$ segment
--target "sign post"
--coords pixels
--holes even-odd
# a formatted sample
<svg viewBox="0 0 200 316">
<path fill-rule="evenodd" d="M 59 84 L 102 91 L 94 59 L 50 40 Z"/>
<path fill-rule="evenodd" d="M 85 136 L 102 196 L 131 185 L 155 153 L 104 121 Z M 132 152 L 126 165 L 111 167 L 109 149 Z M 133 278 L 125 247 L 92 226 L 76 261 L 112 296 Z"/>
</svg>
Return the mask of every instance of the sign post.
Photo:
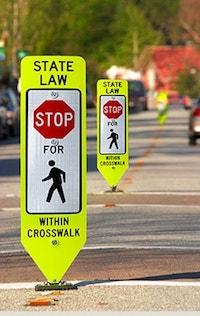
<svg viewBox="0 0 200 316">
<path fill-rule="evenodd" d="M 160 125 L 162 125 L 167 121 L 168 117 L 168 97 L 167 93 L 163 90 L 162 90 L 160 91 L 159 91 L 156 98 L 157 104 L 157 121 L 158 121 Z"/>
<path fill-rule="evenodd" d="M 164 103 L 162 103 L 160 102 L 157 106 L 157 121 L 158 121 L 160 125 L 162 125 L 167 121 L 168 117 L 168 105 Z"/>
<path fill-rule="evenodd" d="M 128 167 L 128 92 L 127 81 L 123 80 L 102 80 L 104 79 L 98 81 L 97 86 L 97 168 L 114 192 L 121 178 Z"/>
<path fill-rule="evenodd" d="M 49 286 L 66 289 L 63 283 L 59 287 L 62 277 L 76 257 L 86 241 L 86 115 L 85 96 L 86 86 L 85 62 L 81 57 L 71 56 L 29 56 L 23 58 L 21 65 L 21 192 L 21 241 L 24 247 L 46 278 Z"/>
</svg>

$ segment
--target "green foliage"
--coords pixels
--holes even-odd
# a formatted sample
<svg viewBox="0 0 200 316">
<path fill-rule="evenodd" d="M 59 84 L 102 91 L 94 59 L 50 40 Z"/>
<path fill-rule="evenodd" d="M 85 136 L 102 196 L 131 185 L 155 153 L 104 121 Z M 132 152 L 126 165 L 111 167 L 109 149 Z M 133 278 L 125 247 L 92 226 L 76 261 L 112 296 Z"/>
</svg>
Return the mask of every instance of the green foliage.
<svg viewBox="0 0 200 316">
<path fill-rule="evenodd" d="M 133 58 L 134 44 L 135 46 L 136 53 L 139 57 L 145 46 L 155 44 L 159 42 L 159 38 L 158 34 L 152 27 L 149 22 L 145 18 L 142 12 L 130 1 L 119 1 L 115 16 L 111 26 L 112 33 L 114 42 L 113 49 L 113 53 L 110 57 L 112 63 L 115 63 L 131 67 L 133 66 Z"/>
<path fill-rule="evenodd" d="M 177 18 L 179 9 L 179 0 L 97 0 L 33 0 L 0 0 L 2 9 L 0 13 L 0 31 L 6 28 L 9 34 L 7 42 L 10 58 L 13 53 L 12 47 L 12 43 L 16 42 L 16 38 L 13 38 L 13 6 L 16 2 L 20 9 L 20 47 L 17 48 L 29 51 L 32 55 L 54 54 L 69 55 L 81 55 L 86 59 L 88 70 L 88 80 L 93 82 L 98 78 L 104 76 L 105 70 L 113 64 L 131 67 L 133 66 L 133 57 L 138 58 L 141 54 L 146 46 L 151 45 L 171 43 L 175 42 L 174 34 L 178 34 L 179 27 Z"/>
<path fill-rule="evenodd" d="M 87 61 L 89 76 L 94 80 L 103 75 L 106 68 L 113 64 L 119 64 L 127 66 L 132 66 L 133 42 L 133 35 L 135 31 L 137 35 L 138 56 L 142 52 L 143 48 L 147 45 L 158 43 L 158 32 L 154 30 L 141 11 L 132 1 L 120 0 L 89 0 L 85 1 L 79 0 L 74 1 L 68 0 L 61 0 L 57 1 L 53 0 L 27 0 L 28 6 L 28 11 L 23 23 L 22 36 L 25 49 L 31 50 L 33 54 L 63 54 L 67 55 L 74 54 L 83 56 Z"/>
<path fill-rule="evenodd" d="M 13 41 L 13 29 L 12 25 L 13 19 L 13 1 L 11 0 L 0 0 L 1 9 L 0 12 L 0 32 L 2 40 L 4 40 L 4 41 L 6 45 L 6 56 L 7 60 L 5 61 L 3 67 L 8 66 L 7 63 L 9 59 L 10 62 L 11 56 L 11 52 Z M 2 63 L 1 62 L 0 68 L 2 67 Z"/>
<path fill-rule="evenodd" d="M 186 70 L 180 74 L 176 82 L 176 87 L 180 94 L 181 95 L 186 95 L 191 97 L 194 98 L 199 96 L 200 86 L 200 72 L 198 71 L 194 72 L 196 73 L 191 73 L 191 71 L 190 70 Z"/>
<path fill-rule="evenodd" d="M 32 51 L 32 54 L 63 54 L 61 42 L 63 34 L 60 32 L 66 24 L 65 19 L 63 19 L 63 10 L 65 10 L 65 1 L 63 0 L 56 1 L 52 0 L 33 0 L 35 1 L 28 0 L 28 10 L 27 14 L 24 18 L 22 30 L 22 36 L 23 46 L 28 49 Z"/>
<path fill-rule="evenodd" d="M 180 40 L 179 36 L 181 30 L 178 17 L 180 6 L 180 0 L 133 0 L 138 6 L 142 11 L 147 19 L 151 24 L 156 31 L 157 29 L 164 43 L 169 44 L 177 44 Z"/>
</svg>

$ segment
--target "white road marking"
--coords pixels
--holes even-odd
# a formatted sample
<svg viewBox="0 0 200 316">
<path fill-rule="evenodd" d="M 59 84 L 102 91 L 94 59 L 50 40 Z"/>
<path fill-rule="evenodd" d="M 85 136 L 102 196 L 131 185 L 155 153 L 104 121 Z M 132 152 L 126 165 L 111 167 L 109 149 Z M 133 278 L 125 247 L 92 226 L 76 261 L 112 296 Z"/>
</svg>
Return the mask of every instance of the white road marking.
<svg viewBox="0 0 200 316">
<path fill-rule="evenodd" d="M 93 208 L 100 208 L 105 207 L 105 204 L 88 204 L 88 207 Z"/>
<path fill-rule="evenodd" d="M 15 197 L 15 194 L 9 193 L 11 194 L 6 194 L 6 198 Z"/>
<path fill-rule="evenodd" d="M 138 196 L 139 195 L 170 195 L 187 196 L 198 196 L 200 195 L 200 191 L 195 192 L 181 191 L 178 192 L 176 191 L 139 191 L 114 192 L 110 191 L 91 192 L 88 192 L 88 195 L 92 197 L 95 196 L 108 195 L 110 194 L 114 196 L 119 195 L 124 195 L 124 196 L 133 194 Z"/>
<path fill-rule="evenodd" d="M 0 283 L 0 290 L 16 289 L 32 289 L 40 282 L 34 283 L 35 282 L 31 283 L 33 282 L 27 283 L 29 282 L 26 282 L 22 283 Z"/>
<path fill-rule="evenodd" d="M 122 249 L 129 250 L 163 250 L 186 251 L 192 251 L 192 250 L 196 251 L 200 251 L 200 245 L 199 247 L 195 247 L 175 246 L 137 246 L 131 245 L 133 246 L 121 245 L 109 245 L 103 246 L 100 245 L 96 246 L 86 246 L 82 248 L 82 252 L 84 250 L 110 250 L 115 249 L 124 250 Z M 17 249 L 15 250 L 4 250 L 0 251 L 0 255 L 13 254 L 13 255 L 26 254 L 26 251 L 24 250 Z"/>
<path fill-rule="evenodd" d="M 121 203 L 121 204 L 109 202 L 108 203 L 102 204 L 88 204 L 88 207 L 99 208 L 109 208 L 105 206 L 111 204 L 113 204 L 116 206 L 114 207 L 135 207 L 133 206 L 140 207 L 163 207 L 180 208 L 184 207 L 196 209 L 200 209 L 200 205 L 189 205 L 183 204 L 185 205 L 179 204 L 176 205 L 172 204 L 139 204 L 133 203 L 125 204 Z"/>
<path fill-rule="evenodd" d="M 119 249 L 123 250 L 124 249 L 129 250 L 127 249 L 140 250 L 177 250 L 200 250 L 200 246 L 198 247 L 193 247 L 187 246 L 189 247 L 181 246 L 145 246 L 123 245 L 108 245 L 104 246 L 98 245 L 100 246 L 87 246 L 82 248 L 85 250 L 98 250 L 114 249 Z"/>
<path fill-rule="evenodd" d="M 81 287 L 82 286 L 153 286 L 174 287 L 200 287 L 200 282 L 193 282 L 187 281 L 189 282 L 160 281 L 136 281 L 132 280 L 116 281 L 110 281 L 102 280 L 92 281 L 78 280 L 74 280 L 72 281 L 68 281 L 71 283 Z M 38 284 L 43 284 L 43 282 L 26 282 L 22 283 L 0 283 L 0 290 L 4 290 L 25 289 L 34 289 L 34 287 Z"/>
<path fill-rule="evenodd" d="M 20 211 L 20 208 L 18 207 L 5 207 L 0 209 L 2 210 L 0 211 Z"/>
<path fill-rule="evenodd" d="M 198 209 L 200 208 L 200 205 L 188 205 L 176 204 L 178 205 L 170 204 L 147 204 L 129 203 L 124 204 L 122 203 L 116 203 L 108 202 L 104 204 L 88 204 L 88 207 L 91 208 L 108 208 L 107 204 L 108 205 L 112 205 L 110 206 L 111 208 L 113 203 L 115 206 L 113 207 L 135 207 L 133 206 L 140 207 L 160 207 L 166 208 L 164 207 L 179 208 L 185 207 L 189 208 Z M 0 211 L 20 211 L 20 207 L 3 207 L 5 208 L 0 208 Z"/>
<path fill-rule="evenodd" d="M 193 282 L 187 281 L 189 282 L 165 281 L 138 281 L 130 280 L 127 280 L 123 281 L 107 281 L 109 282 L 102 281 L 102 283 L 98 281 L 97 281 L 96 285 L 94 280 L 94 284 L 89 284 L 87 285 L 104 286 L 145 286 L 159 286 L 184 287 L 200 287 L 200 282 Z"/>
<path fill-rule="evenodd" d="M 27 252 L 24 250 L 2 250 L 1 252 L 0 250 L 0 254 L 3 254 L 1 255 L 5 254 L 9 254 L 12 255 L 10 254 L 14 255 L 17 254 L 15 255 L 24 254 Z"/>
</svg>

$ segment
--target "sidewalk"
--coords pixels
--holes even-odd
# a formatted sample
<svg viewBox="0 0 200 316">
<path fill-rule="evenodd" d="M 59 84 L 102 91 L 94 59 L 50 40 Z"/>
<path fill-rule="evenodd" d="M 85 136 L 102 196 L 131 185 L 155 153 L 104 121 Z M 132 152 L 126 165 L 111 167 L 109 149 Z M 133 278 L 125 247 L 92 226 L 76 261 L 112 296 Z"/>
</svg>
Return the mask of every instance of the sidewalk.
<svg viewBox="0 0 200 316">
<path fill-rule="evenodd" d="M 78 281 L 73 283 L 78 284 L 78 290 L 50 292 L 35 292 L 33 288 L 34 284 L 21 284 L 21 289 L 19 284 L 13 284 L 12 289 L 6 284 L 0 286 L 0 293 L 1 311 L 200 311 L 200 282 L 187 282 L 156 282 L 134 281 L 130 282 L 126 281 L 122 282 L 104 283 L 96 282 L 82 282 Z M 30 306 L 30 302 L 39 299 L 50 303 L 48 306 Z"/>
</svg>

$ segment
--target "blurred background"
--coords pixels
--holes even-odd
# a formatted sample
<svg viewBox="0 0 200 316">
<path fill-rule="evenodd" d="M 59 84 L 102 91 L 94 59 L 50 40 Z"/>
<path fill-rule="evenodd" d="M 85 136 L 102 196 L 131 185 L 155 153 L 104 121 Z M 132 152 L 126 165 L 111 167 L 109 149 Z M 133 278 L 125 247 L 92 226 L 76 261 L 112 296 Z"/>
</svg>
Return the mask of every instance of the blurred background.
<svg viewBox="0 0 200 316">
<path fill-rule="evenodd" d="M 200 0 L 194 0 L 101 0 L 74 1 L 66 0 L 55 1 L 51 0 L 0 0 L 1 7 L 0 16 L 0 138 L 8 138 L 19 134 L 20 67 L 20 62 L 26 55 L 80 55 L 87 61 L 87 108 L 96 108 L 96 83 L 99 78 L 120 79 L 127 79 L 129 84 L 129 108 L 133 113 L 150 110 L 158 110 L 162 108 L 162 103 L 169 105 L 177 105 L 191 112 L 187 123 L 189 130 L 188 137 L 190 145 L 195 145 L 197 140 L 200 136 L 200 106 L 199 102 L 200 76 Z"/>
<path fill-rule="evenodd" d="M 82 55 L 87 62 L 88 84 L 94 92 L 97 79 L 104 77 L 116 78 L 121 77 L 128 79 L 142 79 L 151 97 L 156 90 L 163 88 L 175 97 L 178 93 L 194 97 L 198 94 L 200 82 L 199 78 L 200 62 L 199 46 L 200 42 L 200 2 L 196 0 L 167 0 L 163 1 L 157 0 L 97 0 L 77 1 L 63 0 L 56 1 L 52 0 L 0 0 L 1 7 L 0 18 L 0 76 L 9 76 L 14 89 L 19 78 L 19 65 L 22 58 L 27 55 L 59 54 L 64 55 Z"/>
<path fill-rule="evenodd" d="M 1 7 L 0 18 L 0 63 L 1 105 L 0 135 L 4 137 L 8 135 L 15 135 L 18 131 L 17 122 L 19 115 L 15 105 L 19 103 L 20 83 L 20 77 L 19 68 L 21 59 L 28 55 L 81 55 L 87 62 L 87 101 L 88 107 L 95 107 L 96 81 L 100 78 L 106 78 L 115 79 L 120 78 L 129 80 L 129 104 L 130 108 L 147 110 L 155 108 L 157 101 L 156 96 L 160 90 L 165 91 L 168 97 L 168 103 L 182 104 L 186 108 L 190 108 L 193 100 L 198 98 L 200 85 L 200 1 L 196 0 L 101 0 L 74 1 L 66 0 L 55 1 L 51 0 L 0 0 Z M 6 116 L 4 107 L 9 108 L 10 113 Z M 11 89 L 5 93 L 5 88 Z"/>
</svg>

